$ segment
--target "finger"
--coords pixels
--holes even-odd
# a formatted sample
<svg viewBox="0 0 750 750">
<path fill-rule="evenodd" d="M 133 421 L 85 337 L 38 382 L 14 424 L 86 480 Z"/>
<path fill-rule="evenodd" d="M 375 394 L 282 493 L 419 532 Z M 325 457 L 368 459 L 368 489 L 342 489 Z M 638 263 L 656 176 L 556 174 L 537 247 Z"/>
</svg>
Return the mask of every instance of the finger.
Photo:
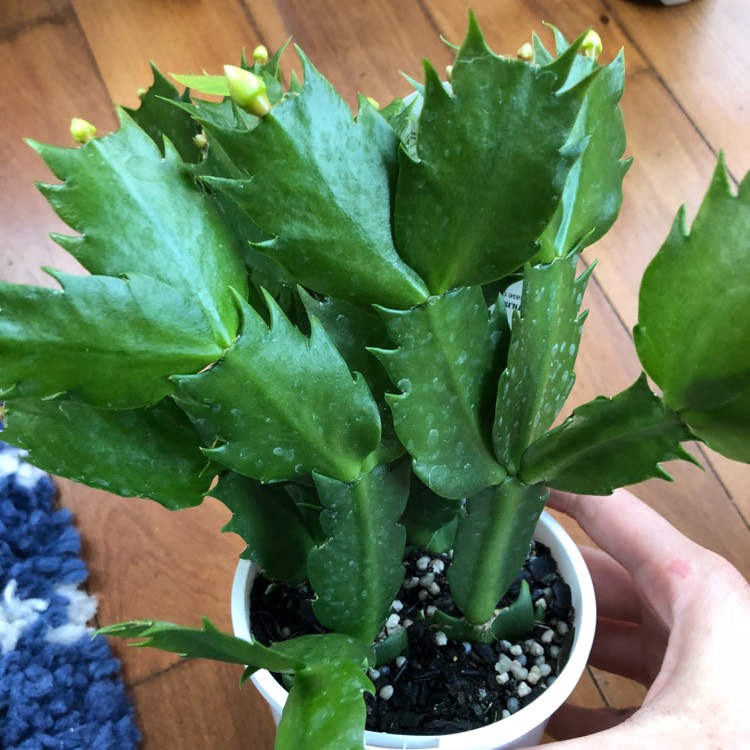
<svg viewBox="0 0 750 750">
<path fill-rule="evenodd" d="M 633 584 L 632 578 L 628 572 L 608 555 L 602 551 L 587 547 L 581 547 L 580 550 L 591 574 L 595 589 L 598 613 L 600 617 L 627 622 L 638 622 L 640 617 L 640 600 Z"/>
<path fill-rule="evenodd" d="M 553 492 L 552 506 L 574 517 L 593 541 L 623 566 L 633 577 L 637 589 L 641 590 L 665 624 L 671 626 L 673 606 L 686 584 L 686 578 L 695 578 L 704 550 L 684 536 L 658 514 L 626 490 L 616 490 L 610 497 L 599 497 Z"/>
<path fill-rule="evenodd" d="M 683 552 L 692 550 L 693 544 L 656 512 L 628 491 L 619 488 L 609 496 L 594 496 L 551 491 L 550 506 L 573 517 L 594 542 L 632 573 L 641 566 L 651 564 L 658 552 L 661 560 L 665 545 Z"/>
<path fill-rule="evenodd" d="M 663 652 L 654 654 L 643 642 L 643 632 L 639 625 L 599 618 L 597 622 L 597 630 L 588 663 L 598 669 L 634 680 L 647 687 L 650 685 L 662 662 Z"/>
<path fill-rule="evenodd" d="M 624 722 L 634 714 L 637 707 L 623 708 L 606 707 L 600 708 L 587 708 L 565 704 L 552 716 L 546 731 L 557 740 L 565 740 L 590 735 L 610 729 Z M 601 748 L 606 747 L 606 743 L 595 746 Z M 578 743 L 574 747 L 579 748 Z"/>
</svg>

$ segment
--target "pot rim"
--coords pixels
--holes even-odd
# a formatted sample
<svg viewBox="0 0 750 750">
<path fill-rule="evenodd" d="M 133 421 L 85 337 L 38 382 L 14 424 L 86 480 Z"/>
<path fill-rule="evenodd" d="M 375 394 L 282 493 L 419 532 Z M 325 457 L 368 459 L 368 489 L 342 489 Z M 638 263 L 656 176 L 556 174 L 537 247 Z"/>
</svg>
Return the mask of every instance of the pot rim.
<svg viewBox="0 0 750 750">
<path fill-rule="evenodd" d="M 444 750 L 466 750 L 470 748 L 497 747 L 523 737 L 546 723 L 550 716 L 562 705 L 572 692 L 584 671 L 593 642 L 596 625 L 596 602 L 592 579 L 583 558 L 576 544 L 558 521 L 545 511 L 539 521 L 533 537 L 550 548 L 563 578 L 570 587 L 576 619 L 574 641 L 568 661 L 556 681 L 531 703 L 514 714 L 495 723 L 463 732 L 445 735 L 405 735 L 365 731 L 365 741 L 368 747 L 387 748 L 440 748 Z M 249 601 L 251 585 L 258 567 L 249 560 L 240 560 L 235 573 L 231 597 L 231 614 L 234 633 L 238 637 L 250 640 Z M 289 693 L 265 670 L 259 670 L 251 677 L 257 688 L 273 708 L 280 713 Z"/>
</svg>

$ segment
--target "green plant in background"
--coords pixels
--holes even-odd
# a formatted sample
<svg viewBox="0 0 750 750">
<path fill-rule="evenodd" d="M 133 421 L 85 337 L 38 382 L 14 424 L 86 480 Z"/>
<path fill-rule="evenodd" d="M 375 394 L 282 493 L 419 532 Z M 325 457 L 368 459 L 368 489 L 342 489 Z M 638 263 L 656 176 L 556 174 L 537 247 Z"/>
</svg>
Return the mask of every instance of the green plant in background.
<svg viewBox="0 0 750 750">
<path fill-rule="evenodd" d="M 375 643 L 403 577 L 402 561 L 407 545 L 454 549 L 449 582 L 462 618 L 437 613 L 441 629 L 463 640 L 501 637 L 518 622 L 495 608 L 522 565 L 550 487 L 600 494 L 665 473 L 660 462 L 689 457 L 680 444 L 697 438 L 737 460 L 750 461 L 750 276 L 746 259 L 750 198 L 746 180 L 733 195 L 722 161 L 690 231 L 682 213 L 643 278 L 635 340 L 642 366 L 664 395 L 653 393 L 644 375 L 622 393 L 585 403 L 557 427 L 552 427 L 570 391 L 585 313 L 580 310 L 591 267 L 577 273 L 578 254 L 610 229 L 621 204 L 625 137 L 619 104 L 624 82 L 623 56 L 599 66 L 597 40 L 589 32 L 570 44 L 557 32 L 554 56 L 536 38 L 518 59 L 493 54 L 473 17 L 446 84 L 428 63 L 414 99 L 378 109 L 361 97 L 357 117 L 300 51 L 305 80 L 282 85 L 278 55 L 263 52 L 220 76 L 175 77 L 194 91 L 224 97 L 219 103 L 179 92 L 159 73 L 136 111 L 122 111 L 119 131 L 98 139 L 86 122 L 76 124 L 77 150 L 32 143 L 61 183 L 40 188 L 76 236 L 54 238 L 91 273 L 80 277 L 50 271 L 60 290 L 0 283 L 0 392 L 5 403 L 5 440 L 29 450 L 30 460 L 44 469 L 121 495 L 149 497 L 173 510 L 198 505 L 207 493 L 225 503 L 235 515 L 227 527 L 248 542 L 243 557 L 255 560 L 269 577 L 293 583 L 309 580 L 316 594 L 314 613 L 332 633 L 263 646 L 220 633 L 207 620 L 200 630 L 146 620 L 110 626 L 103 633 L 138 638 L 169 651 L 247 664 L 243 681 L 258 667 L 295 675 L 276 747 L 361 747 L 365 708 L 361 693 L 373 688 L 364 670 L 375 663 Z M 521 311 L 507 312 L 504 292 L 522 282 Z M 528 596 L 513 607 L 521 622 L 534 622 Z"/>
</svg>

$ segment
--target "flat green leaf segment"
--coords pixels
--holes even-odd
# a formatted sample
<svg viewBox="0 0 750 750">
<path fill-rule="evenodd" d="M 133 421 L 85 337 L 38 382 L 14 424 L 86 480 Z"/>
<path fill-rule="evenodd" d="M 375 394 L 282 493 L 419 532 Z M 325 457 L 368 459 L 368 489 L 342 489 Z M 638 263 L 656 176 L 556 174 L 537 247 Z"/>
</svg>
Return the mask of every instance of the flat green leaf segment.
<svg viewBox="0 0 750 750">
<path fill-rule="evenodd" d="M 314 472 L 347 482 L 358 478 L 367 457 L 378 447 L 380 440 L 380 422 L 377 406 L 361 376 L 354 377 L 318 322 L 312 318 L 310 339 L 293 326 L 275 302 L 266 295 L 271 327 L 245 301 L 240 301 L 243 323 L 241 334 L 222 360 L 209 370 L 198 375 L 176 378 L 177 390 L 175 397 L 185 410 L 215 434 L 218 447 L 206 450 L 207 455 L 239 473 L 264 482 L 293 479 Z"/>
<path fill-rule="evenodd" d="M 231 472 L 221 479 L 218 485 L 209 494 L 224 503 L 234 515 L 221 531 L 236 533 L 248 544 L 240 558 L 252 560 L 272 579 L 295 583 L 303 582 L 307 577 L 306 556 L 315 543 L 300 511 L 284 485 L 279 483 L 263 485 L 256 481 Z M 283 537 L 285 541 L 281 545 L 278 540 Z"/>
<path fill-rule="evenodd" d="M 373 693 L 373 684 L 364 671 L 368 665 L 374 666 L 374 655 L 370 646 L 340 634 L 329 634 L 305 636 L 274 644 L 273 651 L 302 662 L 306 665 L 295 674 L 279 727 L 275 745 L 276 750 L 295 750 L 308 747 L 337 749 L 361 748 L 365 722 L 364 692 Z"/>
<path fill-rule="evenodd" d="M 74 401 L 18 399 L 6 404 L 3 440 L 30 451 L 29 460 L 35 465 L 51 473 L 126 497 L 137 496 L 153 499 L 168 509 L 175 510 L 200 504 L 212 481 L 214 472 L 200 449 L 201 442 L 198 434 L 184 413 L 169 399 L 146 409 L 122 410 L 100 410 Z"/>
<path fill-rule="evenodd" d="M 622 51 L 610 64 L 600 69 L 596 62 L 584 56 L 578 56 L 571 70 L 569 86 L 598 71 L 587 90 L 570 137 L 572 143 L 585 139 L 586 147 L 569 172 L 561 198 L 554 216 L 541 237 L 541 259 L 545 261 L 578 251 L 600 239 L 611 227 L 618 215 L 622 201 L 622 182 L 632 160 L 622 160 L 626 142 L 624 123 L 619 104 L 624 88 L 625 79 L 624 56 Z"/>
<path fill-rule="evenodd" d="M 404 449 L 395 433 L 391 412 L 386 403 L 386 392 L 393 387 L 391 381 L 382 365 L 368 348 L 390 346 L 387 330 L 381 317 L 372 312 L 329 298 L 318 300 L 300 289 L 300 295 L 308 316 L 317 318 L 346 362 L 351 372 L 356 372 L 363 375 L 379 407 L 382 427 L 382 440 L 381 457 L 383 462 L 404 454 Z"/>
<path fill-rule="evenodd" d="M 398 138 L 383 117 L 370 105 L 362 101 L 356 121 L 342 98 L 300 52 L 305 78 L 301 93 L 288 95 L 251 131 L 239 131 L 204 122 L 210 148 L 214 142 L 247 175 L 246 179 L 207 179 L 210 184 L 233 198 L 271 240 L 258 248 L 275 259 L 303 286 L 339 299 L 367 306 L 374 302 L 401 309 L 423 301 L 428 293 L 422 281 L 398 256 L 392 239 L 391 210 L 397 163 Z"/>
<path fill-rule="evenodd" d="M 417 132 L 417 160 L 402 150 L 396 198 L 395 233 L 400 256 L 423 277 L 434 295 L 459 286 L 488 283 L 517 270 L 536 253 L 538 237 L 555 212 L 569 172 L 584 144 L 570 144 L 571 133 L 592 76 L 562 91 L 578 47 L 574 46 L 556 60 L 542 67 L 495 55 L 488 47 L 474 18 L 451 71 L 452 94 L 447 92 L 434 69 L 426 65 L 425 95 Z"/>
<path fill-rule="evenodd" d="M 551 487 L 578 493 L 601 495 L 610 494 L 614 489 L 656 477 L 672 479 L 659 463 L 675 459 L 694 460 L 679 444 L 693 438 L 689 429 L 649 388 L 643 374 L 632 386 L 611 398 L 599 397 L 576 409 L 566 421 L 531 445 L 523 455 L 520 476 L 526 482 L 544 482 Z"/>
<path fill-rule="evenodd" d="M 223 96 L 229 96 L 229 88 L 226 76 L 222 75 L 204 75 L 171 74 L 172 78 L 182 85 L 204 94 Z"/>
<path fill-rule="evenodd" d="M 457 499 L 445 498 L 436 494 L 414 475 L 411 479 L 408 504 L 399 522 L 407 529 L 407 544 L 417 546 L 426 547 L 435 551 L 443 551 L 435 548 L 435 535 L 445 527 L 455 521 L 462 507 L 462 501 Z M 453 545 L 451 542 L 447 547 L 452 549 Z"/>
<path fill-rule="evenodd" d="M 700 414 L 695 422 L 698 435 L 715 447 L 735 445 L 733 457 L 748 460 L 750 454 L 750 423 L 746 420 L 750 366 L 750 266 L 744 259 L 738 263 L 739 248 L 746 248 L 750 231 L 750 177 L 746 176 L 734 196 L 722 157 L 706 196 L 688 233 L 684 209 L 678 214 L 669 236 L 645 272 L 640 289 L 638 324 L 634 332 L 638 354 L 645 369 L 663 391 L 666 403 L 680 414 Z M 745 449 L 740 446 L 744 434 Z"/>
<path fill-rule="evenodd" d="M 680 413 L 680 417 L 700 439 L 725 456 L 735 460 L 750 463 L 750 389 L 730 400 L 717 406 L 701 410 L 684 409 Z"/>
<path fill-rule="evenodd" d="M 222 356 L 223 346 L 201 308 L 180 290 L 148 276 L 133 274 L 124 279 L 101 276 L 74 276 L 54 274 L 64 291 L 0 283 L 0 388 L 8 398 L 43 398 L 62 394 L 103 408 L 130 408 L 154 404 L 172 391 L 171 374 L 197 372 Z"/>
<path fill-rule="evenodd" d="M 454 601 L 469 622 L 479 625 L 489 623 L 498 604 L 511 585 L 529 552 L 529 545 L 548 496 L 548 489 L 542 484 L 527 485 L 509 476 L 502 484 L 488 488 L 467 500 L 465 513 L 459 520 L 454 549 L 454 558 L 448 571 L 448 577 Z"/>
<path fill-rule="evenodd" d="M 374 664 L 375 656 L 372 644 L 363 642 L 341 633 L 326 633 L 301 636 L 287 640 L 274 643 L 271 647 L 274 652 L 295 660 L 307 666 L 314 664 L 329 664 L 345 661 L 357 666 L 361 670 Z M 369 682 L 370 692 L 373 684 Z"/>
<path fill-rule="evenodd" d="M 314 317 L 319 321 L 346 362 L 352 372 L 359 372 L 364 376 L 374 395 L 382 396 L 386 389 L 391 386 L 391 382 L 379 360 L 369 351 L 367 347 L 384 347 L 390 344 L 386 328 L 381 317 L 376 314 L 330 298 L 318 300 L 300 289 L 302 301 L 309 316 Z"/>
<path fill-rule="evenodd" d="M 194 298 L 215 331 L 214 338 L 227 347 L 235 337 L 238 325 L 237 310 L 229 290 L 232 286 L 244 296 L 247 292 L 247 276 L 235 235 L 226 225 L 213 202 L 205 197 L 196 186 L 171 144 L 167 143 L 164 158 L 150 137 L 125 114 L 121 112 L 121 129 L 111 135 L 95 139 L 76 150 L 33 144 L 62 185 L 41 185 L 42 191 L 61 218 L 82 236 L 76 237 L 55 236 L 56 241 L 76 258 L 92 274 L 115 277 L 136 272 L 152 277 Z"/>
<path fill-rule="evenodd" d="M 573 255 L 546 265 L 529 267 L 524 274 L 520 316 L 514 318 L 507 366 L 499 381 L 493 436 L 494 449 L 499 460 L 512 475 L 517 473 L 523 451 L 549 429 L 569 394 L 575 379 L 574 369 L 583 325 L 586 315 L 579 312 L 590 270 L 575 279 L 577 256 Z"/>
<path fill-rule="evenodd" d="M 186 657 L 202 658 L 250 666 L 256 669 L 267 669 L 274 672 L 291 673 L 304 667 L 304 661 L 287 656 L 255 642 L 250 642 L 222 632 L 206 618 L 203 618 L 203 628 L 191 628 L 163 621 L 145 620 L 137 620 L 118 623 L 99 629 L 95 634 L 125 638 L 142 638 L 146 641 L 133 645 L 157 648 Z M 247 672 L 245 678 L 251 676 Z"/>
<path fill-rule="evenodd" d="M 296 284 L 274 259 L 258 251 L 253 245 L 272 239 L 268 235 L 263 233 L 247 214 L 238 206 L 236 202 L 223 193 L 215 191 L 207 191 L 207 195 L 217 202 L 220 212 L 231 231 L 235 234 L 242 249 L 243 258 L 247 266 L 275 283 L 283 283 L 293 288 Z M 194 120 L 205 125 L 209 123 L 231 130 L 246 131 L 256 126 L 259 118 L 249 114 L 238 108 L 230 98 L 220 103 L 197 100 L 192 104 L 179 103 L 179 107 Z M 210 147 L 204 150 L 202 160 L 193 167 L 194 174 L 199 178 L 205 175 L 230 179 L 245 178 L 245 173 L 222 149 L 217 140 L 212 140 Z"/>
<path fill-rule="evenodd" d="M 148 134 L 163 154 L 165 153 L 165 138 L 171 142 L 184 161 L 192 163 L 197 162 L 201 155 L 201 151 L 195 144 L 193 140 L 201 129 L 186 111 L 174 106 L 174 102 L 189 102 L 189 95 L 186 90 L 181 96 L 177 90 L 160 72 L 152 63 L 151 67 L 154 79 L 153 83 L 141 97 L 141 105 L 136 109 L 124 108 L 124 110 L 142 130 Z"/>
<path fill-rule="evenodd" d="M 313 664 L 295 674 L 293 685 L 284 708 L 275 743 L 275 750 L 299 750 L 303 748 L 314 748 L 318 750 L 362 750 L 366 711 L 363 692 L 372 692 L 372 683 L 360 668 L 350 662 L 341 660 Z"/>
<path fill-rule="evenodd" d="M 350 635 L 370 644 L 379 632 L 403 579 L 402 561 L 406 539 L 406 530 L 397 523 L 405 508 L 409 490 L 409 468 L 407 463 L 394 471 L 380 465 L 351 485 L 315 475 L 315 482 L 324 510 L 320 519 L 323 530 L 329 537 L 325 543 L 312 550 L 308 558 L 309 579 L 317 597 L 312 606 L 316 615 L 327 628 Z"/>
<path fill-rule="evenodd" d="M 501 482 L 506 473 L 493 454 L 491 443 L 491 426 L 486 415 L 491 414 L 497 380 L 508 345 L 505 311 L 488 313 L 480 287 L 471 287 L 453 291 L 438 297 L 433 297 L 424 305 L 405 311 L 381 310 L 392 340 L 399 348 L 392 351 L 375 351 L 402 394 L 388 396 L 398 437 L 414 459 L 414 473 L 435 492 L 450 498 L 461 498 L 472 495 L 489 485 Z"/>
</svg>

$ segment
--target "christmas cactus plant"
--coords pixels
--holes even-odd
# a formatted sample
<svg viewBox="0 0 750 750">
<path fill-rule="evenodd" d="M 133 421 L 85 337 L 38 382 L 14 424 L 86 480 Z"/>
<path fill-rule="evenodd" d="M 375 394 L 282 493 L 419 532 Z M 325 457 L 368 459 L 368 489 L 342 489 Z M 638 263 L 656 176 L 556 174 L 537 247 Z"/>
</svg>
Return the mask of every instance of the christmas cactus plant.
<svg viewBox="0 0 750 750">
<path fill-rule="evenodd" d="M 664 474 L 661 461 L 689 457 L 680 444 L 699 439 L 737 460 L 750 461 L 750 273 L 746 258 L 750 221 L 750 189 L 745 181 L 734 195 L 721 162 L 690 232 L 682 213 L 643 277 L 635 345 L 646 374 L 620 394 L 593 400 L 553 427 L 571 389 L 585 312 L 580 309 L 591 266 L 580 271 L 579 254 L 611 227 L 621 206 L 625 137 L 619 104 L 624 82 L 623 56 L 600 66 L 597 39 L 589 32 L 570 44 L 557 31 L 554 55 L 536 38 L 512 58 L 492 53 L 473 17 L 447 78 L 425 64 L 425 81 L 407 103 L 398 100 L 383 108 L 362 97 L 356 115 L 300 51 L 304 78 L 283 86 L 278 54 L 269 59 L 262 48 L 222 76 L 175 76 L 188 90 L 181 94 L 159 72 L 137 111 L 121 111 L 121 129 L 101 138 L 81 120 L 72 127 L 80 149 L 32 144 L 60 182 L 40 189 L 76 235 L 55 237 L 91 274 L 77 277 L 50 271 L 60 289 L 0 284 L 0 392 L 4 402 L 5 440 L 28 450 L 30 460 L 49 471 L 120 495 L 148 497 L 173 510 L 198 504 L 210 493 L 234 513 L 228 528 L 245 538 L 246 553 L 272 579 L 312 586 L 314 613 L 327 632 L 268 645 L 238 640 L 205 622 L 201 629 L 145 620 L 110 626 L 105 631 L 173 651 L 245 664 L 244 680 L 258 667 L 295 676 L 276 743 L 279 748 L 361 747 L 368 677 L 390 608 L 402 581 L 406 548 L 453 550 L 448 583 L 459 614 L 434 613 L 441 630 L 462 641 L 499 639 L 540 614 L 522 593 L 511 617 L 497 606 L 523 563 L 550 487 L 595 494 Z M 509 290 L 522 288 L 520 311 L 509 304 Z M 327 682 L 325 707 L 318 698 L 321 680 Z"/>
</svg>

